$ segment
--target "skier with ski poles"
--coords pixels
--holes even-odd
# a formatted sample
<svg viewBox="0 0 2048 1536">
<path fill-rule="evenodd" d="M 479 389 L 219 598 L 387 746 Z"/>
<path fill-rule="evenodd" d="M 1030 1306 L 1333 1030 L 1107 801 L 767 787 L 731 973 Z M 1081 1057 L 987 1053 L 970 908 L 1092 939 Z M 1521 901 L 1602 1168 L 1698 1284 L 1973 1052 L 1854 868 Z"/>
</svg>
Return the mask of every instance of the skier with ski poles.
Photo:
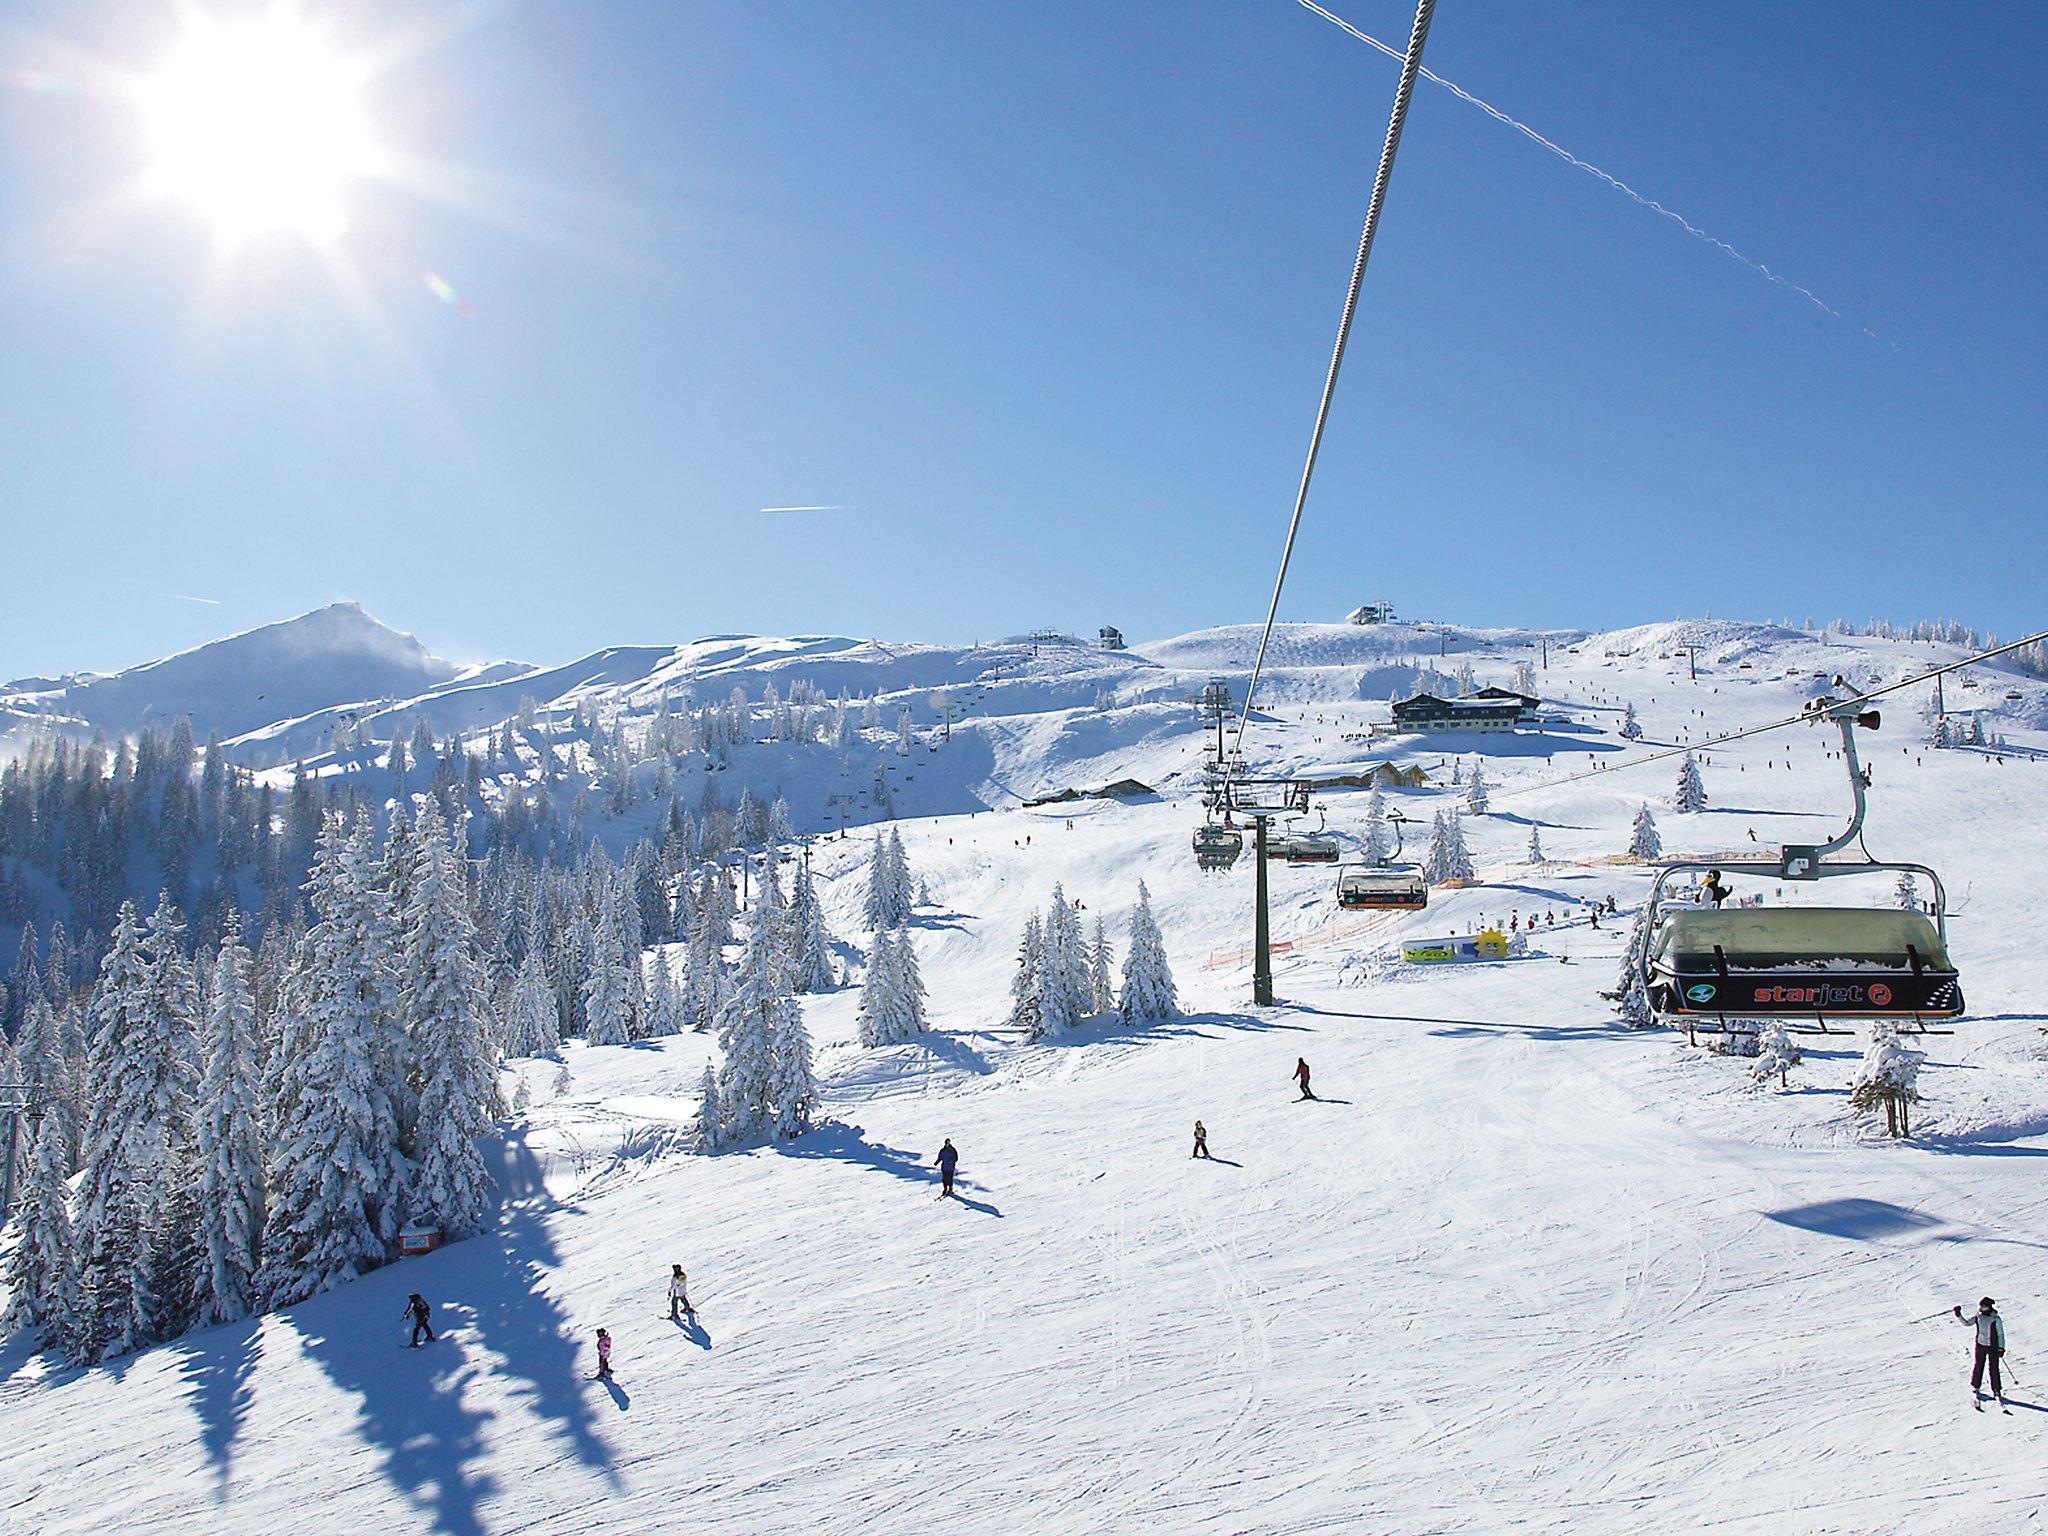
<svg viewBox="0 0 2048 1536">
<path fill-rule="evenodd" d="M 955 1171 L 959 1155 L 950 1138 L 946 1138 L 934 1161 L 934 1165 L 939 1169 L 942 1179 L 942 1190 L 939 1198 L 946 1198 L 952 1196 Z"/>
<path fill-rule="evenodd" d="M 429 1322 L 430 1310 L 429 1304 L 420 1293 L 411 1293 L 402 1316 L 412 1321 L 412 1333 L 409 1347 L 417 1348 L 422 1340 L 422 1333 L 428 1342 L 434 1341 L 435 1336 Z"/>
<path fill-rule="evenodd" d="M 668 1296 L 671 1308 L 670 1316 L 672 1321 L 679 1321 L 682 1315 L 687 1315 L 694 1320 L 694 1310 L 687 1295 L 685 1272 L 680 1264 L 674 1264 L 668 1288 Z"/>
<path fill-rule="evenodd" d="M 1300 1091 L 1299 1102 L 1316 1098 L 1310 1087 L 1310 1069 L 1304 1058 L 1298 1058 L 1296 1069 L 1292 1075 L 1299 1085 Z"/>
<path fill-rule="evenodd" d="M 1981 1299 L 1975 1316 L 1965 1317 L 1959 1304 L 1952 1308 L 1955 1319 L 1974 1330 L 1974 1349 L 1971 1382 L 1974 1402 L 1981 1410 L 1983 1378 L 1988 1364 L 1993 1395 L 2001 1407 L 2005 1406 L 2002 1390 L 2000 1363 L 2006 1349 L 2005 1330 L 1992 1298 L 1986 1297 Z"/>
</svg>

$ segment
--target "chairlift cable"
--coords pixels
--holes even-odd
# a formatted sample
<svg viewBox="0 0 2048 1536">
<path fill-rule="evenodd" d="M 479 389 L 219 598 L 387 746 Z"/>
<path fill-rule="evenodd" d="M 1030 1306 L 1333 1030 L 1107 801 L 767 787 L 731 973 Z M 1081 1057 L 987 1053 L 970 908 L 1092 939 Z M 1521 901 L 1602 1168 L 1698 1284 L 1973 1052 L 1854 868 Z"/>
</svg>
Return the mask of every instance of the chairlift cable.
<svg viewBox="0 0 2048 1536">
<path fill-rule="evenodd" d="M 1252 705 L 1277 616 L 1277 611 L 1340 371 L 1357 302 L 1418 72 L 1436 0 L 1419 0 L 1332 355 L 1300 481 L 1271 600 L 1237 730 L 1236 750 L 1241 754 Z"/>
<path fill-rule="evenodd" d="M 1738 730 L 1700 741 L 1666 748 L 1625 762 L 1592 768 L 1551 780 L 1490 792 L 1494 800 L 1506 799 L 1646 766 L 1676 756 L 1689 754 L 1796 725 L 1812 723 L 1818 716 L 1807 710 L 1792 717 Z M 1843 707 L 1859 705 L 1929 681 L 1941 676 L 2048 640 L 2048 630 L 1908 677 L 1838 702 Z"/>
</svg>

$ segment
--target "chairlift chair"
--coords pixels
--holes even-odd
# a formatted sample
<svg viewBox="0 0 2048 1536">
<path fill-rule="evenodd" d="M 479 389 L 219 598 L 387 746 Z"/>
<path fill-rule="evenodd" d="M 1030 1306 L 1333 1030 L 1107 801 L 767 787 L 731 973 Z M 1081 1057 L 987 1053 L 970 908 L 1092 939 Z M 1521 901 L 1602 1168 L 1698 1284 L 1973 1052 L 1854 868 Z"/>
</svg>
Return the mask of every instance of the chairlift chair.
<svg viewBox="0 0 2048 1536">
<path fill-rule="evenodd" d="M 1340 853 L 1339 846 L 1335 838 L 1321 835 L 1296 835 L 1283 840 L 1285 861 L 1290 864 L 1322 864 L 1337 863 Z"/>
<path fill-rule="evenodd" d="M 1340 872 L 1337 895 L 1340 908 L 1351 910 L 1423 910 L 1428 904 L 1428 885 L 1416 867 L 1398 863 L 1404 843 L 1405 818 L 1396 807 L 1389 811 L 1387 818 L 1395 833 L 1396 845 L 1391 855 L 1382 859 L 1375 865 L 1361 865 Z"/>
<path fill-rule="evenodd" d="M 1338 883 L 1338 901 L 1340 908 L 1351 910 L 1420 910 L 1427 907 L 1429 888 L 1418 872 L 1404 868 L 1359 866 L 1342 870 Z"/>
<path fill-rule="evenodd" d="M 1205 870 L 1228 870 L 1235 862 L 1243 850 L 1243 835 L 1237 829 L 1211 822 L 1196 829 L 1193 836 L 1193 849 L 1198 867 Z"/>
<path fill-rule="evenodd" d="M 1869 775 L 1857 764 L 1853 728 L 1877 728 L 1879 716 L 1826 697 L 1809 706 L 1810 717 L 1838 725 L 1854 801 L 1852 820 L 1843 833 L 1821 845 L 1785 845 L 1776 861 L 1676 861 L 1661 869 L 1651 891 L 1647 920 L 1649 937 L 1638 971 L 1654 1015 L 1665 1022 L 1683 1022 L 1689 1033 L 1751 1033 L 1760 1019 L 1785 1019 L 1796 1032 L 1831 1034 L 1830 1018 L 1889 1018 L 1910 1023 L 1916 1033 L 1937 1033 L 1925 1021 L 1958 1018 L 1965 1010 L 1959 975 L 1946 950 L 1946 892 L 1936 871 L 1922 864 L 1871 858 L 1829 863 L 1827 857 L 1860 842 Z M 1681 902 L 1673 880 L 1711 870 L 1784 882 L 1800 882 L 1888 872 L 1924 879 L 1932 894 L 1929 913 L 1893 907 L 1817 906 L 1727 910 Z"/>
</svg>

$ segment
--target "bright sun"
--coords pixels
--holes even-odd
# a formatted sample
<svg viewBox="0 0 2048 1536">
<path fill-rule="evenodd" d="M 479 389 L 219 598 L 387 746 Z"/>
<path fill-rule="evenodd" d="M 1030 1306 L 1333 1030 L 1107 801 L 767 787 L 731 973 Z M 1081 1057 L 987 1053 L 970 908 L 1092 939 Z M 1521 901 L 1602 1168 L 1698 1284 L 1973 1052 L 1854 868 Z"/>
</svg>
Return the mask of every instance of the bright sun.
<svg viewBox="0 0 2048 1536">
<path fill-rule="evenodd" d="M 344 233 L 350 184 L 379 171 L 381 159 L 360 100 L 366 70 L 336 53 L 324 33 L 291 10 L 279 8 L 259 17 L 226 22 L 195 18 L 185 38 L 141 88 L 141 103 L 150 159 L 149 186 L 186 202 L 207 220 L 223 245 L 284 233 L 326 245 Z"/>
</svg>

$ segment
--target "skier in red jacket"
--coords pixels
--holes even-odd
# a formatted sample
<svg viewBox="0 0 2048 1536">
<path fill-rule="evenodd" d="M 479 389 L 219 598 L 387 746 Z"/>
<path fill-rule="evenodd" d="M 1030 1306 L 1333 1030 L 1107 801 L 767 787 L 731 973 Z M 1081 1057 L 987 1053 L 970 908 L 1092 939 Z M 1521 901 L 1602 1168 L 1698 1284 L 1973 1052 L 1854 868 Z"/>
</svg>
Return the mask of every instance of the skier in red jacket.
<svg viewBox="0 0 2048 1536">
<path fill-rule="evenodd" d="M 1293 1076 L 1300 1086 L 1300 1100 L 1309 1100 L 1315 1098 L 1310 1086 L 1310 1069 L 1304 1058 L 1298 1058 L 1297 1065 Z"/>
</svg>

